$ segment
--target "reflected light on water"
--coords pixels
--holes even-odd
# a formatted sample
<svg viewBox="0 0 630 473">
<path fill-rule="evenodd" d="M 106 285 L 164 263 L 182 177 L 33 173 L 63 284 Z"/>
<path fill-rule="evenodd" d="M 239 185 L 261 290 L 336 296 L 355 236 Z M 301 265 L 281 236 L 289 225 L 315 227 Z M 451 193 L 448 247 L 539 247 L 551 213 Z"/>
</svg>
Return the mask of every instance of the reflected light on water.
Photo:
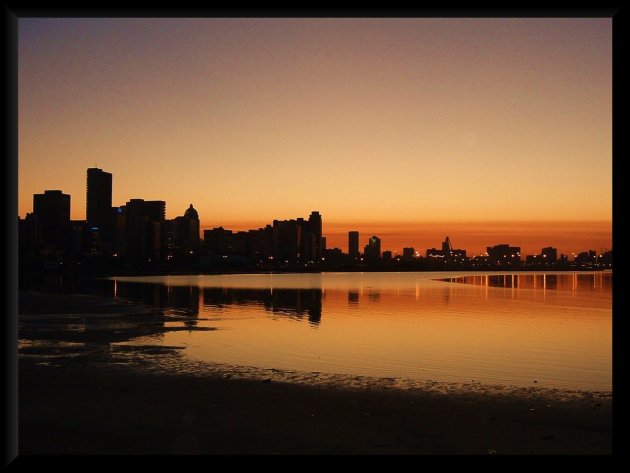
<svg viewBox="0 0 630 473">
<path fill-rule="evenodd" d="M 574 389 L 610 390 L 612 375 L 612 273 L 510 273 L 506 274 L 480 273 L 350 273 L 192 276 L 154 278 L 118 278 L 116 291 L 124 297 L 139 299 L 173 310 L 186 310 L 195 326 L 220 328 L 212 332 L 188 331 L 167 332 L 163 338 L 164 345 L 185 346 L 184 354 L 194 360 L 267 368 L 458 382 L 480 381 L 485 383 L 524 386 L 554 387 Z"/>
</svg>

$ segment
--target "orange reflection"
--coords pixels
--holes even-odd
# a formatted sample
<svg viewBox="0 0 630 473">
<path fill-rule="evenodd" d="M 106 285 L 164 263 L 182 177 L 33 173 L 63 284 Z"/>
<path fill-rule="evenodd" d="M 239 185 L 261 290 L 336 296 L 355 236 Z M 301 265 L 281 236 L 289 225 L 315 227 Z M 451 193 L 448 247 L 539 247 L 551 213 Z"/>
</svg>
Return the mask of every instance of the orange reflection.
<svg viewBox="0 0 630 473">
<path fill-rule="evenodd" d="M 473 379 L 491 384 L 530 386 L 534 379 L 543 387 L 608 390 L 611 386 L 612 333 L 611 318 L 612 277 L 610 273 L 584 274 L 451 274 L 452 283 L 433 279 L 446 273 L 335 273 L 331 274 L 253 275 L 208 276 L 197 279 L 196 306 L 199 311 L 199 326 L 220 328 L 211 332 L 167 332 L 164 337 L 164 344 L 186 346 L 185 355 L 206 361 L 268 368 L 461 382 Z M 188 284 L 186 277 L 169 279 L 169 283 Z"/>
</svg>

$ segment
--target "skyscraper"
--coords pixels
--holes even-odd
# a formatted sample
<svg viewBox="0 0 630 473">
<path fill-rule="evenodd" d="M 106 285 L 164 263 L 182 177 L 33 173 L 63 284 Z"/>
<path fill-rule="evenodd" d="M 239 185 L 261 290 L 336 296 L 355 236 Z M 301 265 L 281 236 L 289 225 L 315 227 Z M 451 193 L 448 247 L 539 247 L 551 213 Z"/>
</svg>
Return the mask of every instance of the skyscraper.
<svg viewBox="0 0 630 473">
<path fill-rule="evenodd" d="M 125 204 L 126 220 L 126 246 L 128 254 L 133 257 L 158 257 L 161 247 L 161 228 L 165 219 L 165 207 L 166 203 L 163 201 L 145 201 L 142 199 L 132 199 Z"/>
<path fill-rule="evenodd" d="M 354 260 L 358 259 L 359 253 L 359 231 L 350 231 L 348 234 L 348 252 L 350 257 Z"/>
<path fill-rule="evenodd" d="M 105 172 L 98 168 L 87 168 L 87 194 L 86 217 L 87 224 L 91 227 L 100 228 L 107 227 L 111 218 L 112 196 L 112 174 Z"/>
<path fill-rule="evenodd" d="M 88 232 L 98 234 L 98 240 L 107 247 L 111 247 L 113 241 L 114 219 L 114 215 L 112 211 L 112 174 L 104 171 L 98 168 L 87 168 L 87 193 L 86 214 L 87 228 Z"/>
<path fill-rule="evenodd" d="M 34 194 L 33 207 L 33 214 L 36 219 L 41 232 L 42 243 L 46 246 L 61 249 L 67 247 L 70 230 L 70 195 L 63 194 L 61 190 L 47 190 L 42 194 Z"/>
<path fill-rule="evenodd" d="M 309 230 L 313 233 L 315 242 L 314 243 L 314 247 L 313 256 L 316 261 L 320 261 L 323 254 L 322 247 L 322 218 L 318 211 L 312 211 L 309 217 Z"/>
<path fill-rule="evenodd" d="M 368 261 L 375 261 L 381 258 L 381 240 L 377 236 L 373 236 L 369 238 L 368 245 L 365 246 L 364 251 L 365 256 Z"/>
</svg>

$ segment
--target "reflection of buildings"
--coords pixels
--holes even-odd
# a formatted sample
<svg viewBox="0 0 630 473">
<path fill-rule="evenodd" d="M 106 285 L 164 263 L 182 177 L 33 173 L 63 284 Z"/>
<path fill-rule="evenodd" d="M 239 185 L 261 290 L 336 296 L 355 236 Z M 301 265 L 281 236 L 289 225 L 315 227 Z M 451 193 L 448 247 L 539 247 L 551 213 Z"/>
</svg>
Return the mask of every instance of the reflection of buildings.
<svg viewBox="0 0 630 473">
<path fill-rule="evenodd" d="M 279 289 L 252 289 L 230 288 L 204 288 L 203 293 L 203 306 L 210 306 L 221 307 L 229 305 L 261 305 L 267 310 L 279 315 L 294 316 L 300 318 L 307 314 L 310 324 L 319 324 L 321 319 L 323 294 L 321 289 L 291 289 L 287 288 Z"/>
<path fill-rule="evenodd" d="M 198 286 L 168 286 L 161 284 L 133 283 L 129 283 L 114 281 L 115 292 L 114 296 L 120 299 L 124 299 L 143 304 L 147 304 L 162 309 L 177 311 L 182 311 L 187 315 L 198 316 L 199 310 L 200 290 Z"/>
<path fill-rule="evenodd" d="M 565 291 L 596 292 L 607 293 L 612 290 L 612 278 L 610 273 L 599 272 L 592 274 L 566 273 L 552 274 L 554 273 L 532 274 L 495 274 L 467 276 L 444 279 L 446 281 L 492 287 L 518 289 L 550 290 Z"/>
<path fill-rule="evenodd" d="M 368 296 L 368 300 L 371 302 L 379 302 L 381 298 L 381 294 L 379 290 L 375 289 L 369 289 L 367 294 Z"/>
</svg>

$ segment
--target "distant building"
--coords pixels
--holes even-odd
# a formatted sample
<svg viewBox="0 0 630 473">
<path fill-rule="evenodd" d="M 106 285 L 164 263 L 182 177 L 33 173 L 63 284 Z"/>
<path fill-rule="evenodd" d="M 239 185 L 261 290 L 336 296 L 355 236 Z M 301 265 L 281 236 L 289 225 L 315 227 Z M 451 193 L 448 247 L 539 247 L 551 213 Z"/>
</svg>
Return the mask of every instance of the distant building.
<svg viewBox="0 0 630 473">
<path fill-rule="evenodd" d="M 444 258 L 445 261 L 462 260 L 466 258 L 466 250 L 460 249 L 453 249 L 450 239 L 447 235 L 445 239 L 442 243 L 441 249 L 432 248 L 426 250 L 426 256 L 433 258 Z"/>
<path fill-rule="evenodd" d="M 402 259 L 405 260 L 410 260 L 414 258 L 415 256 L 415 249 L 412 247 L 404 247 L 402 253 Z"/>
<path fill-rule="evenodd" d="M 191 203 L 190 207 L 185 211 L 183 216 L 179 216 L 174 219 L 165 221 L 164 230 L 164 244 L 170 253 L 189 254 L 196 254 L 200 246 L 200 239 L 199 235 L 200 229 L 199 217 L 197 212 Z"/>
<path fill-rule="evenodd" d="M 217 227 L 210 230 L 204 230 L 204 248 L 207 253 L 211 255 L 216 255 L 223 256 L 232 254 L 232 241 L 233 233 L 231 230 L 227 230 L 222 227 Z"/>
<path fill-rule="evenodd" d="M 37 218 L 34 213 L 27 213 L 25 218 L 23 219 L 18 218 L 18 246 L 20 253 L 27 253 L 33 250 L 40 248 L 41 238 L 41 234 Z"/>
<path fill-rule="evenodd" d="M 302 229 L 296 220 L 273 220 L 273 257 L 276 262 L 281 262 L 292 263 L 296 262 L 300 253 L 301 231 Z"/>
<path fill-rule="evenodd" d="M 273 257 L 276 262 L 285 264 L 317 262 L 321 260 L 323 247 L 322 242 L 322 218 L 318 211 L 313 211 L 310 215 L 308 221 L 302 218 L 298 218 L 294 220 L 273 220 Z"/>
<path fill-rule="evenodd" d="M 36 219 L 39 232 L 39 242 L 48 249 L 62 250 L 70 247 L 71 232 L 70 219 L 70 195 L 64 193 L 60 190 L 47 190 L 42 194 L 35 194 L 33 202 L 33 218 Z"/>
<path fill-rule="evenodd" d="M 520 247 L 512 247 L 507 244 L 499 244 L 492 247 L 487 247 L 488 259 L 491 264 L 498 265 L 512 265 L 519 264 L 521 260 Z"/>
<path fill-rule="evenodd" d="M 98 168 L 87 168 L 87 175 L 86 198 L 86 214 L 87 232 L 99 234 L 91 238 L 99 240 L 99 247 L 93 249 L 99 252 L 103 250 L 110 253 L 114 237 L 114 216 L 112 213 L 112 174 L 104 171 Z"/>
<path fill-rule="evenodd" d="M 589 266 L 593 265 L 597 263 L 597 258 L 596 253 L 593 249 L 588 251 L 582 252 L 576 255 L 575 259 L 575 263 L 581 266 Z"/>
<path fill-rule="evenodd" d="M 342 251 L 340 248 L 329 248 L 331 249 L 326 249 L 324 253 L 323 260 L 327 265 L 333 265 L 344 264 L 346 255 Z"/>
<path fill-rule="evenodd" d="M 549 263 L 555 263 L 557 260 L 557 248 L 549 247 L 544 247 L 546 248 L 542 248 L 541 253 L 542 258 L 544 259 Z"/>
<path fill-rule="evenodd" d="M 311 255 L 307 254 L 307 259 L 315 261 L 320 261 L 323 254 L 322 237 L 322 218 L 318 211 L 312 211 L 309 217 L 308 226 L 305 230 L 304 234 L 312 233 L 314 237 L 313 243 L 314 245 L 313 250 Z"/>
<path fill-rule="evenodd" d="M 373 261 L 381 259 L 381 240 L 376 236 L 371 236 L 367 244 L 364 248 L 364 254 L 367 261 Z"/>
<path fill-rule="evenodd" d="M 273 260 L 273 228 L 271 225 L 267 225 L 266 227 L 248 231 L 249 249 L 249 258 L 253 261 L 257 263 L 261 262 L 268 263 Z"/>
<path fill-rule="evenodd" d="M 392 260 L 392 251 L 383 251 L 382 256 L 383 261 L 386 262 L 391 262 Z"/>
<path fill-rule="evenodd" d="M 602 253 L 600 257 L 600 264 L 605 267 L 612 267 L 613 261 L 613 255 L 612 250 L 610 250 Z"/>
<path fill-rule="evenodd" d="M 162 230 L 165 220 L 165 209 L 166 203 L 163 201 L 145 201 L 142 199 L 132 199 L 126 203 L 125 208 L 126 225 L 125 232 L 125 251 L 127 255 L 134 259 L 150 259 L 159 257 L 162 249 Z"/>
<path fill-rule="evenodd" d="M 356 261 L 359 256 L 359 231 L 349 231 L 348 236 L 348 253 L 352 261 Z"/>
</svg>

